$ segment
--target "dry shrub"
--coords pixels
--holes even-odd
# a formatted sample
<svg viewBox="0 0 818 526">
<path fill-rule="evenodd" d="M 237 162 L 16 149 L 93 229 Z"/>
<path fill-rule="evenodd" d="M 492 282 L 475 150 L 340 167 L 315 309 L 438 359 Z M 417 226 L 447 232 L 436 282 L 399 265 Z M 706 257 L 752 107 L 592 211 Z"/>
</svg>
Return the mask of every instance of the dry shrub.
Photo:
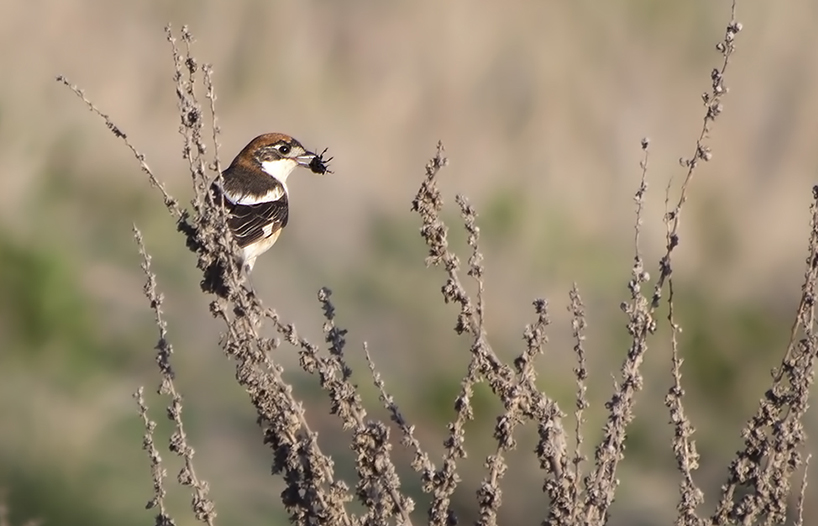
<svg viewBox="0 0 818 526">
<path fill-rule="evenodd" d="M 575 356 L 576 403 L 571 434 L 560 405 L 535 385 L 537 360 L 547 342 L 548 304 L 543 298 L 533 301 L 533 319 L 524 331 L 525 348 L 508 364 L 493 351 L 484 321 L 483 270 L 476 211 L 462 195 L 455 198 L 467 234 L 469 253 L 465 267 L 448 244 L 448 226 L 441 217 L 443 201 L 436 179 L 447 163 L 440 143 L 411 206 L 421 219 L 420 232 L 428 247 L 427 265 L 444 269 L 443 300 L 459 307 L 454 329 L 469 342 L 470 359 L 454 403 L 442 458 L 433 459 L 416 437 L 413 425 L 404 417 L 365 348 L 371 376 L 384 405 L 401 434 L 400 443 L 413 454 L 411 466 L 431 501 L 424 522 L 441 526 L 458 523 L 450 501 L 460 481 L 457 464 L 464 456 L 465 423 L 473 418 L 472 397 L 476 384 L 485 383 L 504 406 L 492 433 L 497 446 L 485 462 L 485 474 L 476 496 L 478 525 L 496 525 L 506 470 L 505 454 L 516 447 L 515 435 L 522 425 L 536 426 L 538 441 L 534 452 L 542 472 L 544 490 L 550 504 L 541 524 L 606 524 L 618 485 L 617 466 L 624 457 L 627 430 L 634 417 L 635 396 L 642 388 L 641 364 L 659 325 L 666 322 L 670 330 L 672 384 L 665 401 L 675 433 L 671 444 L 680 474 L 676 525 L 785 523 L 789 496 L 796 497 L 795 523 L 803 523 L 807 465 L 798 491 L 793 490 L 792 478 L 802 465 L 803 421 L 814 372 L 816 337 L 814 331 L 815 290 L 818 277 L 818 186 L 813 191 L 812 216 L 802 296 L 784 355 L 757 410 L 743 430 L 744 448 L 733 458 L 714 515 L 702 518 L 697 511 L 705 496 L 693 479 L 699 461 L 692 425 L 685 412 L 679 339 L 680 327 L 674 308 L 673 258 L 679 246 L 679 225 L 697 167 L 712 156 L 707 141 L 728 90 L 723 81 L 741 25 L 735 20 L 735 1 L 723 40 L 716 47 L 723 60 L 711 73 L 711 90 L 703 96 L 704 112 L 701 131 L 691 156 L 681 160 L 684 175 L 678 196 L 672 199 L 670 182 L 666 190 L 666 242 L 653 285 L 640 251 L 640 234 L 648 174 L 649 140 L 642 141 L 641 182 L 635 194 L 634 263 L 627 284 L 631 296 L 622 304 L 630 345 L 606 407 L 607 417 L 592 463 L 582 455 L 584 411 L 590 404 L 586 397 L 585 311 L 577 285 L 569 293 Z M 322 287 L 317 296 L 324 314 L 325 348 L 299 336 L 294 325 L 263 305 L 243 276 L 223 208 L 214 203 L 206 188 L 221 172 L 214 93 L 210 66 L 201 66 L 191 53 L 192 38 L 186 27 L 181 30 L 181 49 L 170 27 L 166 32 L 172 48 L 184 157 L 188 162 L 195 195 L 188 210 L 171 197 L 124 132 L 86 98 L 81 90 L 60 77 L 131 151 L 162 197 L 190 249 L 197 254 L 203 292 L 211 298 L 210 311 L 224 326 L 220 346 L 235 365 L 235 379 L 247 393 L 272 456 L 273 473 L 286 481 L 281 500 L 293 524 L 372 525 L 411 524 L 422 516 L 403 488 L 391 455 L 390 425 L 369 417 L 345 356 L 345 329 L 337 326 L 330 290 Z M 261 336 L 264 325 L 272 326 L 279 336 L 298 351 L 300 368 L 316 377 L 331 402 L 331 412 L 341 420 L 354 455 L 357 484 L 352 489 L 336 477 L 333 459 L 322 451 L 275 353 L 281 341 Z M 175 427 L 168 449 L 184 459 L 178 482 L 191 488 L 193 515 L 205 524 L 215 524 L 216 507 L 208 495 L 208 484 L 194 470 L 192 450 L 184 428 L 181 396 L 176 388 L 160 293 L 140 231 L 134 228 L 146 278 L 145 290 L 159 329 L 156 359 L 161 375 L 160 393 L 170 398 L 167 414 Z M 141 389 L 135 394 L 146 430 L 143 443 L 153 469 L 154 496 L 147 507 L 157 510 L 157 525 L 174 524 L 166 509 L 165 470 L 153 438 L 154 427 Z M 365 509 L 360 515 L 349 511 L 347 504 L 356 499 Z M 669 307 L 665 321 L 657 317 L 657 310 L 665 298 Z M 473 280 L 477 293 L 469 294 L 463 280 Z M 194 91 L 201 81 L 206 103 Z M 208 119 L 212 126 L 212 137 L 204 136 Z M 211 142 L 214 157 L 206 155 Z"/>
</svg>

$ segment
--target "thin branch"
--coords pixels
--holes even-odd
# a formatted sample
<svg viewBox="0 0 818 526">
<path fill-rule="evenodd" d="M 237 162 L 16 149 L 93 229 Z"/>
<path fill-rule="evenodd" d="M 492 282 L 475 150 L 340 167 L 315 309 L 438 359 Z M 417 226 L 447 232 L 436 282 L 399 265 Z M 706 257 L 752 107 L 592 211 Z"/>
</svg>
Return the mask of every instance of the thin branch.
<svg viewBox="0 0 818 526">
<path fill-rule="evenodd" d="M 734 42 L 736 35 L 742 30 L 742 24 L 736 21 L 736 0 L 732 0 L 730 20 L 726 28 L 724 39 L 715 46 L 723 58 L 721 67 L 711 70 L 711 91 L 701 96 L 706 109 L 700 133 L 695 145 L 694 154 L 688 159 L 680 158 L 680 164 L 687 169 L 681 188 L 679 198 L 672 210 L 670 210 L 670 193 L 673 177 L 668 181 L 665 200 L 666 216 L 666 252 L 660 262 L 660 274 L 654 288 L 651 309 L 655 310 L 659 305 L 665 281 L 670 278 L 672 272 L 671 261 L 672 255 L 679 242 L 679 228 L 682 209 L 687 200 L 689 186 L 700 160 L 707 162 L 713 157 L 707 142 L 713 124 L 723 109 L 721 99 L 729 90 L 724 83 L 724 77 L 731 57 L 735 50 Z"/>
<path fill-rule="evenodd" d="M 795 524 L 797 526 L 803 526 L 804 524 L 803 514 L 805 506 L 806 496 L 806 492 L 808 484 L 808 478 L 810 461 L 812 456 L 810 453 L 806 458 L 804 464 L 804 471 L 799 493 L 798 500 L 796 506 L 797 518 Z"/>
<path fill-rule="evenodd" d="M 61 75 L 56 77 L 57 82 L 61 83 L 72 91 L 76 96 L 80 98 L 87 107 L 91 111 L 103 120 L 106 126 L 117 138 L 121 139 L 139 163 L 142 171 L 146 173 L 152 186 L 158 189 L 162 194 L 164 203 L 169 212 L 178 220 L 182 219 L 183 213 L 178 204 L 175 198 L 169 195 L 162 182 L 156 177 L 151 169 L 145 161 L 145 156 L 140 152 L 136 148 L 130 141 L 125 133 L 111 120 L 109 116 L 97 108 L 85 95 L 84 91 L 74 84 L 70 83 L 66 77 Z"/>
<path fill-rule="evenodd" d="M 586 459 L 582 452 L 583 437 L 584 411 L 589 405 L 587 398 L 587 383 L 588 376 L 586 354 L 584 344 L 587 325 L 584 306 L 576 283 L 574 283 L 569 294 L 570 302 L 568 309 L 571 314 L 572 324 L 572 336 L 574 340 L 573 350 L 576 356 L 577 366 L 574 371 L 577 389 L 575 397 L 576 407 L 574 415 L 575 419 L 575 444 L 572 462 L 573 466 L 573 483 L 571 489 L 571 509 L 570 524 L 576 524 L 581 513 L 583 500 L 583 491 L 581 487 L 582 474 L 581 465 Z"/>
<path fill-rule="evenodd" d="M 214 504 L 208 496 L 209 484 L 197 476 L 193 463 L 194 449 L 189 445 L 182 416 L 182 397 L 176 388 L 174 381 L 175 374 L 169 360 L 174 350 L 167 337 L 167 325 L 162 312 L 163 295 L 157 291 L 156 277 L 150 266 L 151 257 L 146 250 L 141 232 L 134 226 L 133 231 L 142 259 L 141 267 L 146 278 L 144 293 L 150 304 L 155 316 L 155 320 L 159 333 L 156 361 L 161 373 L 161 383 L 158 392 L 171 398 L 171 402 L 167 409 L 167 416 L 174 423 L 175 429 L 171 437 L 169 450 L 183 459 L 183 466 L 177 478 L 180 484 L 191 487 L 193 492 L 191 505 L 197 520 L 211 526 L 215 523 L 216 512 Z M 175 522 L 168 516 L 164 501 L 166 493 L 162 483 L 167 473 L 161 465 L 161 459 L 153 442 L 153 432 L 156 426 L 155 422 L 149 420 L 147 413 L 148 409 L 144 400 L 142 387 L 135 395 L 146 432 L 144 436 L 143 447 L 149 454 L 154 484 L 154 498 L 146 505 L 149 509 L 155 506 L 160 507 L 156 520 L 156 526 L 169 526 Z"/>
</svg>

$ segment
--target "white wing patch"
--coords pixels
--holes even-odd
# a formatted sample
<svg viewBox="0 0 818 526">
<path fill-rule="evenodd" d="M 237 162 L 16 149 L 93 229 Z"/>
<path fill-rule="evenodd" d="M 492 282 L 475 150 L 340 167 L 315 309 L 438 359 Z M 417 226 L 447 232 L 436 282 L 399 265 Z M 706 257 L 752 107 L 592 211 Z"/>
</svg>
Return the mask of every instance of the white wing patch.
<svg viewBox="0 0 818 526">
<path fill-rule="evenodd" d="M 223 190 L 223 188 L 217 180 L 215 183 L 220 189 L 227 200 L 236 205 L 252 205 L 277 201 L 286 195 L 286 188 L 283 186 L 276 186 L 265 194 L 261 195 L 255 195 L 247 194 L 237 195 Z"/>
</svg>

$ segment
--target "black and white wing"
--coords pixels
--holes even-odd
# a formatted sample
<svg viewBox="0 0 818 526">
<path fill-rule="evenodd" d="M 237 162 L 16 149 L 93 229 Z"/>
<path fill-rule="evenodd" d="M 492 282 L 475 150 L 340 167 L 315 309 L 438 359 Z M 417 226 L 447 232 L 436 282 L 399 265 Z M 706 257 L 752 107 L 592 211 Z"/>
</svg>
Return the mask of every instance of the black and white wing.
<svg viewBox="0 0 818 526">
<path fill-rule="evenodd" d="M 272 236 L 287 224 L 288 214 L 287 198 L 285 194 L 280 200 L 250 205 L 243 205 L 239 204 L 229 207 L 230 216 L 228 224 L 240 247 L 243 248 L 263 238 Z"/>
<path fill-rule="evenodd" d="M 240 247 L 244 248 L 257 241 L 274 235 L 288 223 L 288 199 L 287 192 L 282 184 L 270 177 L 266 182 L 266 188 L 252 188 L 252 192 L 237 193 L 230 180 L 225 178 L 224 182 L 225 192 L 219 185 L 219 181 L 214 182 L 211 188 L 216 205 L 220 207 L 223 195 L 224 205 L 229 214 L 228 225 Z"/>
</svg>

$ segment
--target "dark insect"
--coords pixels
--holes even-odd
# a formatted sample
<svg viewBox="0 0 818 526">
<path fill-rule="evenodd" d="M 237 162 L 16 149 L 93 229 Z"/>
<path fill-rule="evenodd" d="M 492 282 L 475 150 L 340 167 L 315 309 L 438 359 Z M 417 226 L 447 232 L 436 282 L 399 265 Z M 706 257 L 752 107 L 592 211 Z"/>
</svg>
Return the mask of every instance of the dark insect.
<svg viewBox="0 0 818 526">
<path fill-rule="evenodd" d="M 324 156 L 327 151 L 326 147 L 322 152 L 313 158 L 309 165 L 309 167 L 313 173 L 319 174 L 334 173 L 328 169 L 328 164 L 333 160 L 333 156 L 325 159 Z"/>
</svg>

